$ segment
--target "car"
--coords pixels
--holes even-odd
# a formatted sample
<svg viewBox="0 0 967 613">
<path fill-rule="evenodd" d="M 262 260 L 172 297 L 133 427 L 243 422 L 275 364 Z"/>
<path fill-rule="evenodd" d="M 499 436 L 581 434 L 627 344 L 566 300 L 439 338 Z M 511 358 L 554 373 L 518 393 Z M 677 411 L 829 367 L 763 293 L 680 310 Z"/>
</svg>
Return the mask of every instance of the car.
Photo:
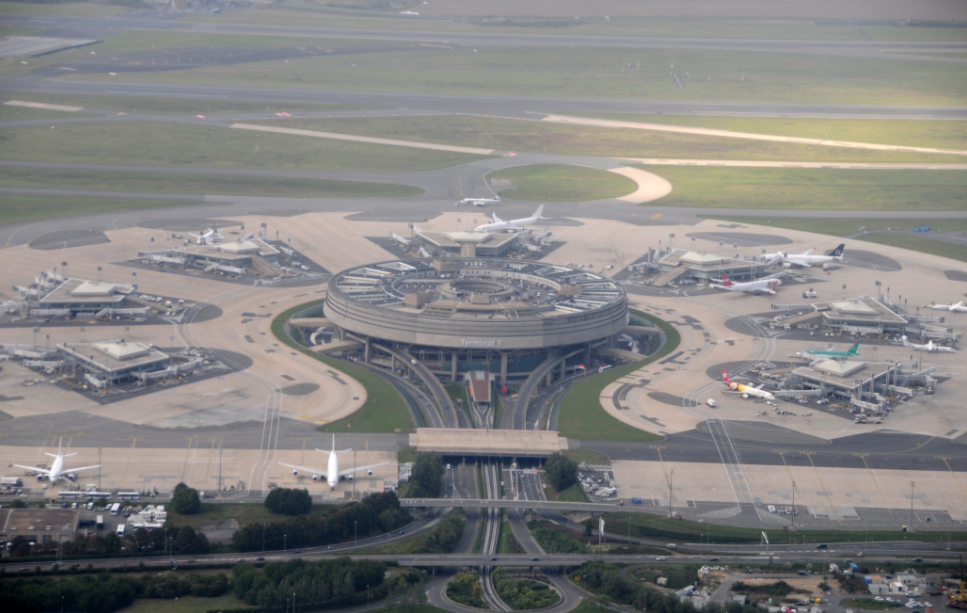
<svg viewBox="0 0 967 613">
<path fill-rule="evenodd" d="M 301 554 L 303 550 L 297 549 L 292 551 L 293 554 Z"/>
<path fill-rule="evenodd" d="M 243 558 L 239 558 L 235 560 L 235 563 L 240 563 L 244 562 L 244 560 Z"/>
<path fill-rule="evenodd" d="M 196 563 L 196 560 L 194 559 L 190 559 L 185 563 L 193 564 L 191 563 Z"/>
<path fill-rule="evenodd" d="M 327 547 L 327 550 L 331 550 L 333 549 L 333 545 L 332 547 L 331 545 Z"/>
<path fill-rule="evenodd" d="M 666 559 L 666 557 L 664 556 L 658 556 L 657 558 L 656 556 L 656 561 L 665 561 Z"/>
<path fill-rule="evenodd" d="M 883 601 L 883 598 L 878 596 L 874 598 L 874 600 L 879 601 Z"/>
<path fill-rule="evenodd" d="M 401 535 L 405 534 L 405 531 L 404 530 L 401 530 L 397 533 Z"/>
<path fill-rule="evenodd" d="M 816 549 L 828 549 L 828 545 L 826 544 L 817 544 L 816 547 Z"/>
<path fill-rule="evenodd" d="M 710 562 L 715 562 L 719 561 L 719 558 L 715 557 L 709 557 L 708 560 Z"/>
<path fill-rule="evenodd" d="M 492 557 L 491 556 L 490 561 L 496 561 L 499 559 L 496 557 Z"/>
<path fill-rule="evenodd" d="M 923 560 L 921 557 L 917 557 L 913 559 L 913 562 L 923 562 Z"/>
<path fill-rule="evenodd" d="M 538 557 L 532 557 L 530 561 L 538 561 L 541 559 Z"/>
<path fill-rule="evenodd" d="M 265 558 L 263 557 L 260 557 L 256 558 L 256 561 L 265 561 Z"/>
</svg>

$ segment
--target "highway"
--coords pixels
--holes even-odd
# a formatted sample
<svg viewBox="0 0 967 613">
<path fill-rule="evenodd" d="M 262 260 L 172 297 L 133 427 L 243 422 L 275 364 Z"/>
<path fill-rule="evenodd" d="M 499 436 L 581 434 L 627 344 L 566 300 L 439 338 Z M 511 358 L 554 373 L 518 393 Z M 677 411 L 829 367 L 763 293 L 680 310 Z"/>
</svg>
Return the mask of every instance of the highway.
<svg viewBox="0 0 967 613">
<path fill-rule="evenodd" d="M 626 509 L 616 503 L 557 502 L 538 499 L 521 500 L 499 499 L 461 499 L 457 501 L 445 501 L 437 499 L 412 499 L 406 498 L 400 500 L 401 506 L 408 507 L 451 507 L 474 508 L 505 508 L 536 509 L 570 511 L 584 511 L 597 513 L 612 512 Z"/>
</svg>

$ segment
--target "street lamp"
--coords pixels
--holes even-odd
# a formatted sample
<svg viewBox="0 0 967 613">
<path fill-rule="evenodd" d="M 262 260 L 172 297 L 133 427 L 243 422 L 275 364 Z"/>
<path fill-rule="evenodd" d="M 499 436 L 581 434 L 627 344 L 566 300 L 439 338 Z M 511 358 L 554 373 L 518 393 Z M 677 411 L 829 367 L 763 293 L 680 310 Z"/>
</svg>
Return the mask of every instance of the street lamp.
<svg viewBox="0 0 967 613">
<path fill-rule="evenodd" d="M 795 516 L 796 512 L 795 503 L 795 499 L 796 483 L 793 479 L 792 484 L 792 531 L 796 530 L 795 529 Z"/>
<path fill-rule="evenodd" d="M 354 547 L 358 546 L 358 521 L 354 519 Z"/>
<path fill-rule="evenodd" d="M 914 494 L 915 482 L 911 481 L 911 495 L 910 518 L 910 522 L 908 530 L 910 532 L 912 532 L 913 524 L 913 516 Z"/>
<path fill-rule="evenodd" d="M 263 554 L 265 551 L 265 533 L 266 525 L 267 524 L 263 523 L 263 536 L 262 540 L 263 550 Z"/>
<path fill-rule="evenodd" d="M 670 469 L 669 486 L 669 494 L 668 513 L 668 517 L 671 518 L 672 514 L 672 506 L 673 484 L 673 479 L 674 469 Z"/>
<path fill-rule="evenodd" d="M 284 559 L 286 555 L 287 545 L 287 534 L 284 534 L 284 548 L 283 557 Z"/>
</svg>

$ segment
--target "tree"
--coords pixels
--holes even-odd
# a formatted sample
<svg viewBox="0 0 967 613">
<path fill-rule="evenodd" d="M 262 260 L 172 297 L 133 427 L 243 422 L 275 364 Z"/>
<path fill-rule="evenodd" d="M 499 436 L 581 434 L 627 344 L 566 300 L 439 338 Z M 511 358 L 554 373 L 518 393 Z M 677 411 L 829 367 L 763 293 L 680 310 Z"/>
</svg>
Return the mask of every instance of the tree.
<svg viewBox="0 0 967 613">
<path fill-rule="evenodd" d="M 288 515 L 299 515 L 309 513 L 312 508 L 312 501 L 311 497 L 306 489 L 275 488 L 271 491 L 264 502 L 265 507 L 273 512 Z"/>
<path fill-rule="evenodd" d="M 201 507 L 199 495 L 197 490 L 189 487 L 185 483 L 180 483 L 175 486 L 171 505 L 174 512 L 184 515 L 198 513 Z"/>
<path fill-rule="evenodd" d="M 577 465 L 574 461 L 559 453 L 552 454 L 545 464 L 544 469 L 550 484 L 559 492 L 564 490 L 577 482 L 578 469 Z"/>
<path fill-rule="evenodd" d="M 26 508 L 26 504 L 23 500 L 19 499 L 16 499 L 10 503 L 10 508 L 14 508 L 19 509 Z"/>
<path fill-rule="evenodd" d="M 407 495 L 412 498 L 434 498 L 438 496 L 442 488 L 442 480 L 445 473 L 444 463 L 440 455 L 435 453 L 425 453 L 419 455 L 415 463 L 413 473 L 413 482 Z"/>
</svg>

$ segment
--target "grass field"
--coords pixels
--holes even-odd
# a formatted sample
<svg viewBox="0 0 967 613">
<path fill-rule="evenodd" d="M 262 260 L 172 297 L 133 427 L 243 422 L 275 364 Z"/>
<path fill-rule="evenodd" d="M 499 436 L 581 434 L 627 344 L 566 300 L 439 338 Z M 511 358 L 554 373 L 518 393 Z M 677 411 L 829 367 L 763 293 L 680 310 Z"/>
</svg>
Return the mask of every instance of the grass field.
<svg viewBox="0 0 967 613">
<path fill-rule="evenodd" d="M 888 610 L 901 607 L 901 603 L 876 599 L 867 597 L 868 598 L 855 598 L 845 599 L 840 602 L 841 606 L 853 609 L 866 610 Z"/>
<path fill-rule="evenodd" d="M 935 231 L 967 231 L 967 219 L 922 219 L 918 220 L 882 218 L 847 219 L 837 218 L 748 217 L 744 216 L 706 216 L 707 219 L 713 219 L 735 223 L 781 228 L 838 236 L 844 236 L 858 232 L 863 228 L 870 230 L 892 228 L 908 229 L 915 226 L 928 225 Z M 882 234 L 865 234 L 855 238 L 859 240 L 894 246 L 967 262 L 967 247 L 935 240 L 919 236 L 884 233 Z"/>
<path fill-rule="evenodd" d="M 103 17 L 131 10 L 127 7 L 115 5 L 99 4 L 88 2 L 42 3 L 35 2 L 0 2 L 0 14 L 29 15 L 52 15 L 74 17 Z"/>
<path fill-rule="evenodd" d="M 666 539 L 670 541 L 698 543 L 708 538 L 712 544 L 731 543 L 760 543 L 762 529 L 748 528 L 672 519 L 666 516 L 640 512 L 604 513 L 611 534 L 629 534 L 633 536 Z M 830 530 L 806 530 L 797 528 L 796 533 L 775 529 L 765 529 L 770 542 L 778 544 L 790 542 L 791 537 L 807 547 L 818 543 L 834 543 L 874 541 L 902 541 L 911 535 L 898 531 Z M 922 531 L 911 537 L 922 542 L 947 542 L 948 532 L 935 531 Z M 951 538 L 958 541 L 967 534 L 963 532 L 951 533 Z"/>
<path fill-rule="evenodd" d="M 661 206 L 702 207 L 748 209 L 857 210 L 882 211 L 900 210 L 961 211 L 967 209 L 967 172 L 952 170 L 888 170 L 753 168 L 726 168 L 637 165 L 633 166 L 660 175 L 672 183 L 673 191 L 659 201 Z"/>
<path fill-rule="evenodd" d="M 23 26 L 0 25 L 0 36 L 24 36 L 41 32 L 44 28 L 39 28 Z"/>
<path fill-rule="evenodd" d="M 509 522 L 503 521 L 504 511 L 502 508 L 501 515 L 500 530 L 496 554 L 504 554 L 511 553 L 510 550 L 508 539 L 512 534 Z"/>
<path fill-rule="evenodd" d="M 540 121 L 529 121 L 462 115 L 272 120 L 274 125 L 339 133 L 503 150 L 611 157 L 646 157 L 743 160 L 833 161 L 963 163 L 967 158 L 909 153 L 885 152 L 801 145 L 673 133 L 573 125 Z M 949 124 L 954 134 L 963 134 L 960 122 L 943 122 Z"/>
<path fill-rule="evenodd" d="M 625 440 L 661 440 L 662 437 L 630 426 L 613 417 L 602 408 L 600 396 L 605 387 L 624 376 L 668 354 L 680 344 L 680 335 L 673 326 L 651 315 L 631 309 L 632 315 L 652 322 L 663 330 L 667 337 L 667 342 L 663 347 L 645 360 L 613 368 L 603 373 L 585 379 L 573 385 L 563 399 L 558 420 L 558 430 L 562 436 L 571 438 Z"/>
<path fill-rule="evenodd" d="M 606 456 L 595 451 L 583 450 L 566 450 L 562 452 L 565 456 L 579 464 L 582 463 L 586 463 L 590 465 L 606 465 L 610 466 L 611 460 Z"/>
<path fill-rule="evenodd" d="M 961 121 L 939 121 L 852 119 L 783 118 L 777 117 L 735 117 L 652 115 L 562 113 L 569 115 L 668 125 L 709 128 L 748 133 L 869 143 L 967 150 L 967 125 Z M 961 162 L 963 158 L 952 158 Z"/>
<path fill-rule="evenodd" d="M 190 596 L 184 596 L 177 599 L 138 599 L 130 606 L 119 610 L 123 613 L 206 613 L 214 611 L 255 608 L 246 604 L 230 592 L 219 597 L 209 598 Z"/>
<path fill-rule="evenodd" d="M 105 198 L 62 196 L 40 196 L 3 194 L 0 198 L 0 224 L 10 224 L 50 218 L 115 211 L 138 210 L 158 207 L 189 206 L 202 203 L 177 200 L 163 200 L 120 198 Z"/>
<path fill-rule="evenodd" d="M 267 523 L 274 523 L 289 520 L 290 516 L 270 512 L 263 504 L 248 503 L 242 504 L 215 504 L 203 502 L 200 513 L 192 515 L 181 515 L 173 512 L 168 516 L 171 523 L 176 526 L 190 526 L 196 530 L 209 523 L 216 523 L 233 519 L 238 521 L 241 526 L 251 522 Z"/>
<path fill-rule="evenodd" d="M 488 179 L 500 179 L 511 180 L 516 188 L 502 191 L 501 196 L 507 199 L 539 201 L 579 202 L 624 196 L 636 190 L 637 186 L 635 182 L 623 176 L 603 170 L 576 166 L 555 164 L 538 164 L 505 169 L 489 174 Z"/>
<path fill-rule="evenodd" d="M 447 167 L 481 159 L 481 156 L 359 143 L 230 129 L 226 128 L 153 122 L 128 122 L 109 124 L 80 124 L 60 125 L 53 129 L 48 126 L 19 127 L 6 130 L 0 157 L 30 160 L 72 162 L 79 160 L 96 160 L 102 164 L 158 165 L 299 170 L 390 171 L 419 171 Z"/>
<path fill-rule="evenodd" d="M 557 492 L 551 484 L 546 480 L 546 476 L 542 472 L 542 480 L 545 486 L 544 491 L 546 497 L 549 501 L 572 502 L 589 502 L 589 501 L 584 491 L 579 484 L 574 484 L 562 491 Z"/>
<path fill-rule="evenodd" d="M 342 198 L 351 197 L 409 197 L 424 193 L 422 189 L 410 186 L 321 179 L 243 175 L 204 175 L 169 173 L 45 169 L 4 167 L 0 165 L 0 187 L 46 187 L 56 185 L 64 189 L 123 191 L 136 191 L 154 193 L 214 194 L 253 196 Z"/>
<path fill-rule="evenodd" d="M 9 121 L 39 119 L 73 118 L 80 117 L 91 117 L 96 115 L 88 113 L 72 112 L 4 105 L 0 105 L 0 121 Z"/>
<path fill-rule="evenodd" d="M 318 429 L 322 432 L 412 432 L 414 428 L 413 420 L 402 398 L 392 385 L 378 375 L 354 364 L 310 351 L 292 340 L 284 331 L 284 323 L 296 313 L 324 302 L 320 300 L 296 306 L 283 312 L 274 319 L 271 325 L 272 332 L 280 341 L 309 357 L 318 361 L 355 379 L 366 389 L 367 397 L 362 407 L 348 417 L 331 422 Z"/>
<path fill-rule="evenodd" d="M 432 28 L 434 32 L 508 34 L 554 36 L 603 36 L 710 38 L 858 41 L 866 40 L 854 28 L 843 25 L 825 25 L 806 19 L 728 19 L 620 17 L 613 16 L 607 21 L 597 18 L 529 18 L 470 22 L 462 19 L 442 17 L 432 19 Z M 299 6 L 265 6 L 264 10 L 250 11 L 234 11 L 223 14 L 194 13 L 181 18 L 195 22 L 269 25 L 310 26 L 396 30 L 425 30 L 429 28 L 426 19 L 416 19 L 384 14 L 354 16 L 326 11 L 303 4 Z M 964 41 L 967 35 L 962 28 L 951 27 L 933 28 L 885 26 L 865 26 L 864 31 L 874 40 Z M 347 2 L 340 0 L 336 5 L 345 6 Z"/>
<path fill-rule="evenodd" d="M 277 60 L 164 72 L 119 73 L 113 80 L 126 81 L 240 86 L 258 82 L 262 87 L 323 88 L 342 90 L 476 95 L 547 96 L 578 98 L 851 104 L 961 105 L 967 89 L 959 64 L 876 58 L 716 50 L 675 49 L 571 48 L 528 48 L 523 63 L 520 49 L 427 49 L 405 52 L 390 51 L 293 59 L 286 63 Z M 685 88 L 679 88 L 668 72 L 687 74 Z M 65 78 L 104 80 L 104 74 L 76 74 Z M 627 62 L 640 63 L 641 69 L 627 68 Z"/>
<path fill-rule="evenodd" d="M 0 95 L 1 100 L 16 100 L 83 107 L 92 109 L 130 113 L 159 114 L 165 115 L 174 114 L 195 114 L 278 112 L 323 111 L 350 110 L 364 108 L 360 106 L 246 101 L 181 98 L 167 98 L 159 96 L 146 97 L 74 94 L 64 94 L 2 91 Z M 67 113 L 66 115 L 77 117 L 79 113 Z"/>
</svg>

